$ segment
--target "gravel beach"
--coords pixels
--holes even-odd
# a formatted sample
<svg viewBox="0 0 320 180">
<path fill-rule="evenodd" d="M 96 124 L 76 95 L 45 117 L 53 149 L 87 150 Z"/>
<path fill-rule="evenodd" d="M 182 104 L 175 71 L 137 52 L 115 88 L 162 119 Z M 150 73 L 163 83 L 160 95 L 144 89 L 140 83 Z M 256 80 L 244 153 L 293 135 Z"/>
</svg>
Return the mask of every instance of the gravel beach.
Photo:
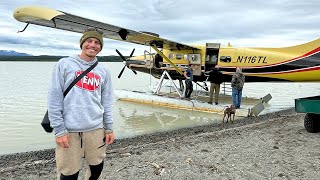
<svg viewBox="0 0 320 180">
<path fill-rule="evenodd" d="M 166 179 L 170 180 L 201 179 L 269 179 L 305 179 L 312 180 L 320 179 L 320 133 L 309 133 L 304 129 L 303 122 L 304 114 L 296 114 L 294 108 L 256 117 L 249 117 L 237 120 L 233 123 L 218 124 L 178 130 L 170 132 L 145 135 L 133 138 L 118 140 L 107 148 L 107 157 L 105 161 L 105 165 L 101 179 L 124 179 Z M 6 155 L 0 156 L 0 180 L 23 179 L 55 179 L 55 170 L 54 149 Z M 79 179 L 83 179 L 84 170 L 82 168 Z"/>
</svg>

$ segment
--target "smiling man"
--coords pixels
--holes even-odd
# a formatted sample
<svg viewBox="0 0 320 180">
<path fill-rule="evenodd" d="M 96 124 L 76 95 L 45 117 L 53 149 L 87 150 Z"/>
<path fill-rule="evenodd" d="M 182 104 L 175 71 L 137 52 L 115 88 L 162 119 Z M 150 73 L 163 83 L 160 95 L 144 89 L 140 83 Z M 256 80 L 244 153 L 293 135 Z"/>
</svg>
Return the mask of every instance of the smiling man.
<svg viewBox="0 0 320 180">
<path fill-rule="evenodd" d="M 57 179 L 77 179 L 81 166 L 82 159 L 84 156 L 87 167 L 86 179 L 98 179 L 102 171 L 105 156 L 106 144 L 110 144 L 114 141 L 114 136 L 112 128 L 113 123 L 112 110 L 112 97 L 113 93 L 110 74 L 104 65 L 99 64 L 74 85 L 67 95 L 64 98 L 64 93 L 73 80 L 92 65 L 97 62 L 97 54 L 102 50 L 103 44 L 103 40 L 102 33 L 93 28 L 89 28 L 83 34 L 80 41 L 81 54 L 60 59 L 58 63 L 54 67 L 52 79 L 48 94 L 48 110 L 51 127 L 53 127 L 55 134 L 55 139 L 57 144 L 56 151 Z"/>
</svg>

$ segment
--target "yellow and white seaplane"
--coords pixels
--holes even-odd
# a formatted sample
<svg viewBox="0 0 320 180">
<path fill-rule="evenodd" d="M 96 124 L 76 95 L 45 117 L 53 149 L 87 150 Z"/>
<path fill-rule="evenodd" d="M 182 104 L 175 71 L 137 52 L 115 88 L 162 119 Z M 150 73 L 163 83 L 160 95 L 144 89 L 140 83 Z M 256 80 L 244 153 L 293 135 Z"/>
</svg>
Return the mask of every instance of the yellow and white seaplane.
<svg viewBox="0 0 320 180">
<path fill-rule="evenodd" d="M 291 82 L 314 82 L 320 80 L 320 38 L 307 43 L 290 47 L 278 48 L 237 48 L 230 45 L 221 48 L 220 43 L 207 43 L 201 46 L 195 45 L 188 45 L 176 42 L 160 37 L 158 34 L 144 31 L 136 31 L 106 23 L 100 22 L 64 12 L 44 7 L 34 6 L 16 8 L 13 14 L 14 18 L 19 21 L 27 24 L 21 32 L 25 30 L 29 24 L 44 26 L 73 32 L 82 33 L 89 27 L 93 27 L 102 33 L 103 37 L 115 40 L 149 46 L 154 49 L 156 53 L 150 53 L 146 51 L 144 55 L 133 57 L 134 49 L 129 58 L 125 58 L 117 49 L 117 52 L 125 62 L 125 66 L 121 71 L 118 77 L 119 79 L 126 67 L 130 68 L 133 72 L 137 71 L 150 74 L 157 78 L 163 77 L 164 72 L 173 80 L 179 80 L 181 84 L 181 80 L 185 79 L 183 73 L 187 68 L 189 64 L 195 65 L 194 78 L 194 82 L 204 82 L 208 79 L 205 73 L 217 66 L 223 74 L 223 82 L 230 82 L 236 67 L 241 67 L 246 77 L 246 82 L 286 81 Z M 170 107 L 181 106 L 181 101 L 175 103 L 171 103 Z M 194 110 L 195 104 L 193 101 L 189 107 Z M 150 99 L 148 96 L 141 99 Z M 198 109 L 201 111 L 207 107 Z M 271 97 L 269 94 L 268 98 L 269 101 Z M 170 98 L 168 101 L 173 102 Z"/>
<path fill-rule="evenodd" d="M 16 20 L 27 23 L 26 27 L 30 24 L 38 25 L 80 33 L 84 32 L 89 27 L 94 27 L 103 33 L 103 37 L 116 40 L 144 45 L 152 47 L 157 52 L 153 54 L 145 54 L 142 56 L 132 57 L 133 51 L 128 59 L 124 58 L 118 50 L 117 53 L 122 57 L 125 62 L 125 66 L 135 71 L 150 73 L 155 77 L 159 78 L 164 71 L 168 72 L 173 80 L 180 80 L 184 79 L 183 72 L 189 64 L 195 65 L 194 78 L 195 82 L 199 81 L 201 82 L 206 80 L 205 72 L 211 70 L 216 64 L 223 73 L 223 81 L 230 82 L 232 75 L 236 67 L 241 67 L 246 77 L 246 82 L 284 81 L 301 82 L 320 81 L 320 38 L 307 43 L 290 47 L 280 48 L 237 48 L 230 45 L 221 48 L 220 43 L 207 43 L 201 46 L 188 45 L 161 38 L 158 34 L 147 32 L 131 30 L 113 25 L 92 20 L 60 11 L 38 6 L 19 7 L 14 11 L 13 15 Z M 119 75 L 120 79 L 124 68 Z"/>
</svg>

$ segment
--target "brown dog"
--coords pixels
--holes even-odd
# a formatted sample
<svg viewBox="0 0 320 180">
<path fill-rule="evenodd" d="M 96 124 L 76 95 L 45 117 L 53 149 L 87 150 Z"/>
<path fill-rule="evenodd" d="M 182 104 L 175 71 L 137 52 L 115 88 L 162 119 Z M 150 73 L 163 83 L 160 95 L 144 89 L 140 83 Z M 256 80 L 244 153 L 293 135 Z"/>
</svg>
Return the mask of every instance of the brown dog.
<svg viewBox="0 0 320 180">
<path fill-rule="evenodd" d="M 227 121 L 227 124 L 230 117 L 230 121 L 233 123 L 236 111 L 236 107 L 234 105 L 230 105 L 230 107 L 228 106 L 225 107 L 224 112 L 223 122 L 224 124 L 224 120 L 227 115 L 226 123 Z"/>
</svg>

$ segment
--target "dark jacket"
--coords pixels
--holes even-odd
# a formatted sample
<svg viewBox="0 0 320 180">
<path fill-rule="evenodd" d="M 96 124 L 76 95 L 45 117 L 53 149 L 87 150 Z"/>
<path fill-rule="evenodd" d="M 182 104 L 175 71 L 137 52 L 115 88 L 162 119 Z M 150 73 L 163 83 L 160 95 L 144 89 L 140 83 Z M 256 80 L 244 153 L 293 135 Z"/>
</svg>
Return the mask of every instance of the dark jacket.
<svg viewBox="0 0 320 180">
<path fill-rule="evenodd" d="M 215 68 L 211 71 L 210 71 L 208 80 L 212 83 L 217 84 L 221 84 L 223 82 L 222 79 L 222 73 L 216 68 Z"/>
</svg>

